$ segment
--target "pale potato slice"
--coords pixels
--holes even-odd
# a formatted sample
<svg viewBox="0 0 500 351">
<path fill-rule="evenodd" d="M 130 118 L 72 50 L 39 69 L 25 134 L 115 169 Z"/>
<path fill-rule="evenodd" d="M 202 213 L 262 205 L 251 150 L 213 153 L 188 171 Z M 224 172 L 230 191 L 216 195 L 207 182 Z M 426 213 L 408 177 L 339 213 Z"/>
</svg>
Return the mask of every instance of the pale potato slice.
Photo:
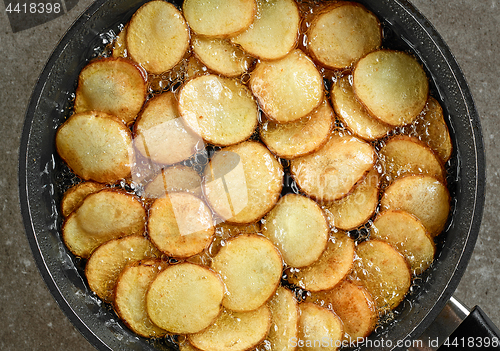
<svg viewBox="0 0 500 351">
<path fill-rule="evenodd" d="M 183 191 L 189 192 L 199 197 L 202 197 L 201 184 L 201 176 L 192 168 L 180 164 L 165 168 L 164 167 L 161 171 L 155 178 L 146 185 L 143 196 L 147 198 L 160 198 L 165 196 L 172 192 Z"/>
<path fill-rule="evenodd" d="M 277 156 L 288 159 L 306 155 L 318 149 L 327 142 L 334 123 L 334 114 L 326 98 L 319 107 L 305 117 L 293 122 L 287 123 L 276 123 L 271 121 L 267 121 L 262 124 L 260 130 L 260 135 L 262 140 L 271 151 Z"/>
<path fill-rule="evenodd" d="M 159 274 L 151 284 L 146 296 L 146 303 L 148 315 L 156 325 L 172 333 L 179 334 L 197 333 L 210 326 L 217 318 L 221 311 L 221 304 L 224 294 L 224 286 L 218 274 L 208 268 L 189 263 L 180 263 L 169 267 Z"/>
<path fill-rule="evenodd" d="M 113 43 L 112 52 L 112 57 L 117 58 L 124 58 L 128 56 L 128 54 L 126 44 L 126 37 L 127 25 L 125 25 L 115 39 Z"/>
<path fill-rule="evenodd" d="M 313 293 L 306 300 L 332 310 L 339 316 L 343 323 L 345 335 L 344 340 L 351 344 L 356 344 L 357 341 L 370 335 L 376 327 L 378 320 L 378 314 L 375 307 L 375 303 L 373 299 L 366 289 L 347 280 L 345 280 L 332 289 Z"/>
<path fill-rule="evenodd" d="M 377 239 L 387 242 L 393 246 L 408 260 L 412 272 L 416 275 L 420 274 L 432 264 L 435 253 L 435 245 L 422 223 L 414 216 L 404 211 L 396 210 L 387 210 L 378 214 L 370 229 L 370 238 Z"/>
<path fill-rule="evenodd" d="M 374 148 L 369 144 L 353 136 L 347 135 L 342 136 L 335 132 L 331 137 L 327 144 L 312 154 L 297 158 L 291 161 L 291 173 L 294 179 L 301 190 L 318 201 L 335 201 L 347 195 L 352 189 L 355 184 L 364 177 L 367 172 L 374 166 L 376 156 Z"/>
<path fill-rule="evenodd" d="M 269 309 L 266 305 L 262 305 L 261 307 L 253 311 L 241 312 L 236 312 L 224 309 L 215 322 L 206 329 L 198 333 L 188 335 L 190 343 L 201 350 L 208 351 L 243 351 L 248 350 L 257 345 L 266 337 L 270 326 L 270 319 L 271 315 Z"/>
<path fill-rule="evenodd" d="M 329 235 L 329 227 L 325 215 L 317 203 L 307 197 L 295 194 L 287 194 L 281 198 L 273 209 L 266 215 L 261 233 L 268 238 L 279 250 L 285 263 L 289 266 L 298 268 L 307 266 L 318 260 L 318 259 L 326 248 Z"/>
<path fill-rule="evenodd" d="M 121 237 L 134 234 L 142 234 L 145 230 L 146 212 L 143 206 L 136 196 L 117 190 L 105 189 L 89 195 L 85 198 L 80 206 L 73 212 L 67 218 L 62 227 L 62 235 L 64 243 L 73 254 L 80 257 L 87 258 L 100 245 L 110 240 Z"/>
<path fill-rule="evenodd" d="M 126 44 L 129 55 L 150 73 L 157 74 L 170 70 L 183 58 L 189 46 L 189 30 L 183 16 L 177 8 L 171 3 L 164 1 L 150 1 L 141 6 L 132 17 L 128 25 L 126 36 Z"/>
<path fill-rule="evenodd" d="M 75 113 L 90 111 L 100 111 L 118 117 L 126 124 L 131 124 L 136 117 L 146 99 L 147 89 L 146 78 L 143 71 L 134 63 L 128 59 L 120 58 L 105 58 L 93 61 L 83 68 L 79 75 L 74 105 L 74 109 Z"/>
<path fill-rule="evenodd" d="M 271 346 L 271 350 L 290 351 L 296 350 L 290 343 L 290 339 L 298 337 L 298 330 L 299 310 L 297 300 L 292 292 L 281 285 L 268 303 L 271 313 L 271 321 L 272 321 L 267 338 Z"/>
<path fill-rule="evenodd" d="M 357 136 L 366 140 L 371 141 L 378 139 L 388 134 L 392 127 L 371 116 L 357 99 L 353 91 L 351 83 L 352 76 L 345 76 L 340 78 L 332 85 L 331 92 L 331 98 L 332 104 L 336 113 L 340 118 L 348 129 L 352 131 Z"/>
<path fill-rule="evenodd" d="M 114 306 L 116 312 L 123 322 L 133 331 L 137 334 L 144 337 L 160 337 L 165 336 L 168 332 L 154 325 L 147 314 L 146 305 L 146 294 L 150 285 L 159 273 L 168 267 L 168 262 L 157 259 L 151 259 L 134 262 L 123 269 L 117 281 L 115 289 Z"/>
<path fill-rule="evenodd" d="M 217 38 L 208 38 L 196 36 L 192 40 L 192 44 L 193 52 L 200 61 L 210 69 L 219 74 L 229 77 L 234 77 L 239 76 L 247 71 L 251 65 L 254 59 L 238 47 L 231 44 L 229 40 Z"/>
<path fill-rule="evenodd" d="M 114 290 L 121 271 L 125 268 L 128 263 L 149 258 L 158 258 L 161 254 L 148 239 L 140 235 L 132 235 L 108 241 L 97 248 L 90 257 L 85 267 L 85 273 L 89 286 L 100 298 L 106 302 L 112 302 L 114 298 Z"/>
<path fill-rule="evenodd" d="M 295 121 L 307 115 L 317 108 L 322 101 L 324 96 L 322 77 L 310 58 L 299 49 L 295 49 L 283 58 L 273 61 L 259 61 L 251 75 L 250 82 L 250 87 L 253 93 L 259 101 L 260 106 L 268 118 L 278 123 L 285 123 Z"/>
<path fill-rule="evenodd" d="M 364 286 L 373 298 L 379 311 L 383 313 L 396 308 L 404 298 L 410 287 L 411 283 L 411 273 L 410 268 L 406 260 L 397 250 L 387 243 L 379 240 L 368 240 L 363 242 L 356 247 L 356 258 L 354 261 L 353 280 Z"/>
<path fill-rule="evenodd" d="M 185 126 L 184 122 L 178 111 L 176 98 L 173 92 L 165 92 L 150 99 L 144 107 L 134 126 L 135 137 L 134 140 L 134 145 L 141 154 L 154 162 L 169 165 L 184 161 L 196 153 L 198 147 L 204 145 L 202 139 Z"/>
<path fill-rule="evenodd" d="M 205 170 L 203 187 L 205 196 L 212 209 L 226 222 L 238 224 L 251 223 L 261 219 L 278 201 L 283 185 L 283 168 L 273 155 L 260 143 L 253 141 L 249 141 L 225 148 L 215 153 Z"/>
<path fill-rule="evenodd" d="M 421 142 L 416 138 L 403 135 L 396 135 L 385 142 L 383 147 L 378 151 L 379 158 L 383 171 L 384 181 L 391 182 L 406 175 L 419 174 L 433 176 L 443 182 L 445 181 L 445 171 L 438 156 L 426 145 Z"/>
<path fill-rule="evenodd" d="M 310 291 L 318 291 L 331 289 L 343 279 L 352 270 L 355 248 L 354 242 L 345 232 L 332 232 L 331 236 L 328 242 L 326 249 L 317 261 L 307 267 L 296 269 L 294 268 L 287 270 L 288 281 L 301 288 Z"/>
<path fill-rule="evenodd" d="M 425 106 L 428 97 L 429 87 L 427 76 L 420 63 L 412 56 L 404 52 L 387 50 L 380 50 L 370 53 L 357 62 L 353 74 L 353 86 L 355 94 L 371 115 L 390 125 L 396 126 L 412 123 Z"/>
<path fill-rule="evenodd" d="M 222 77 L 210 74 L 196 77 L 188 81 L 181 89 L 178 97 L 179 105 L 179 111 L 187 126 L 209 143 L 222 146 L 232 145 L 248 139 L 253 133 L 258 123 L 258 106 L 251 93 L 246 87 L 234 79 Z"/>
<path fill-rule="evenodd" d="M 298 9 L 296 3 L 292 0 L 257 0 L 257 14 L 254 21 L 246 31 L 230 39 L 235 43 L 241 46 L 246 52 L 263 60 L 273 60 L 281 58 L 287 55 L 295 46 L 298 39 L 300 18 Z"/>
<path fill-rule="evenodd" d="M 322 65 L 332 69 L 341 69 L 351 66 L 368 53 L 377 49 L 381 45 L 382 39 L 382 33 L 381 26 L 377 17 L 360 4 L 347 1 L 343 1 L 335 3 L 327 9 L 320 12 L 313 20 L 307 32 L 308 46 L 309 51 L 312 57 Z"/>
<path fill-rule="evenodd" d="M 183 4 L 183 13 L 190 27 L 196 34 L 213 37 L 225 37 L 237 34 L 245 30 L 253 23 L 256 12 L 256 5 L 255 0 L 186 0 Z"/>
<path fill-rule="evenodd" d="M 280 282 L 282 271 L 282 259 L 279 253 L 272 243 L 266 238 L 262 236 L 253 234 L 242 234 L 232 239 L 227 241 L 226 245 L 221 248 L 217 255 L 213 258 L 212 267 L 222 278 L 226 287 L 226 292 L 223 302 L 223 306 L 234 311 L 249 311 L 257 309 L 267 301 L 274 293 Z"/>
<path fill-rule="evenodd" d="M 444 229 L 450 210 L 450 195 L 448 190 L 444 184 L 434 177 L 422 175 L 409 175 L 395 181 L 387 188 L 386 188 L 381 200 L 381 209 L 385 210 L 389 209 L 406 211 L 416 216 L 422 223 L 433 238 Z"/>
<path fill-rule="evenodd" d="M 56 148 L 58 153 L 76 175 L 85 180 L 92 180 L 104 183 L 112 183 L 130 176 L 133 157 L 132 136 L 130 131 L 125 124 L 115 117 L 102 112 L 91 111 L 74 114 L 59 127 L 56 134 Z"/>
<path fill-rule="evenodd" d="M 89 181 L 87 182 L 82 182 L 78 184 L 73 186 L 65 192 L 61 201 L 61 212 L 64 217 L 68 217 L 74 210 L 80 206 L 83 201 L 88 195 L 96 192 L 105 188 L 105 184 Z"/>
<path fill-rule="evenodd" d="M 351 230 L 357 228 L 367 222 L 374 213 L 378 205 L 379 199 L 379 176 L 378 172 L 375 168 L 370 170 L 364 179 L 355 186 L 353 191 L 345 197 L 339 200 L 327 204 L 322 207 L 328 219 L 331 226 L 343 230 Z"/>
<path fill-rule="evenodd" d="M 186 258 L 202 251 L 209 246 L 213 239 L 215 231 L 211 212 L 207 205 L 199 198 L 192 194 L 185 192 L 170 193 L 167 197 L 156 199 L 149 210 L 149 214 L 147 226 L 149 235 L 151 240 L 161 251 L 170 256 L 178 258 Z"/>
<path fill-rule="evenodd" d="M 298 346 L 297 350 L 302 351 L 334 351 L 338 349 L 344 335 L 344 328 L 341 320 L 334 312 L 310 302 L 305 302 L 298 305 L 300 309 L 299 328 L 299 337 L 297 342 Z M 292 345 L 294 344 L 292 339 L 291 341 Z"/>
</svg>

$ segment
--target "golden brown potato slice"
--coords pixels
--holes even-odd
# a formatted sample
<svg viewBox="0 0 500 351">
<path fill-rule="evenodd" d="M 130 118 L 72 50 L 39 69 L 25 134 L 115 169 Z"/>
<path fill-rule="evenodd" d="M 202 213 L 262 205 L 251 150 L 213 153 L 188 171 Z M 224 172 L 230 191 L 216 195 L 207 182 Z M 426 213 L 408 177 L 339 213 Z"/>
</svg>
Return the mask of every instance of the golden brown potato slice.
<svg viewBox="0 0 500 351">
<path fill-rule="evenodd" d="M 272 321 L 267 338 L 271 346 L 271 350 L 290 351 L 296 350 L 294 346 L 290 345 L 290 339 L 298 337 L 298 330 L 299 310 L 297 301 L 291 291 L 281 286 L 280 286 L 273 297 L 268 303 L 271 313 L 271 321 Z"/>
<path fill-rule="evenodd" d="M 282 260 L 280 254 L 271 242 L 266 238 L 262 236 L 253 234 L 242 234 L 232 239 L 227 241 L 226 245 L 221 248 L 217 255 L 213 258 L 212 267 L 222 278 L 226 287 L 226 294 L 223 301 L 223 306 L 234 311 L 248 311 L 255 310 L 266 302 L 274 293 L 280 282 L 282 271 Z"/>
<path fill-rule="evenodd" d="M 450 197 L 449 192 L 444 184 L 434 177 L 422 175 L 411 175 L 399 179 L 392 183 L 385 191 L 381 200 L 381 209 L 385 210 L 389 209 L 406 211 L 416 216 L 422 223 L 433 238 L 444 229 L 450 210 Z"/>
<path fill-rule="evenodd" d="M 122 120 L 125 124 L 131 124 L 136 117 L 146 99 L 147 89 L 146 79 L 143 71 L 134 63 L 128 59 L 120 58 L 106 58 L 98 60 L 92 61 L 81 71 L 79 75 L 74 106 L 75 113 L 91 111 L 100 111 L 117 117 Z"/>
<path fill-rule="evenodd" d="M 356 252 L 357 257 L 354 261 L 353 277 L 354 282 L 358 282 L 364 286 L 374 299 L 377 307 L 382 312 L 386 312 L 395 308 L 403 300 L 411 285 L 411 273 L 410 268 L 406 260 L 397 250 L 387 243 L 379 240 L 369 240 L 357 245 Z"/>
<path fill-rule="evenodd" d="M 378 205 L 379 195 L 379 174 L 375 168 L 368 172 L 366 176 L 362 181 L 355 185 L 353 192 L 341 199 L 327 204 L 322 207 L 326 214 L 331 226 L 343 230 L 352 230 L 366 223 L 370 217 L 374 214 Z"/>
<path fill-rule="evenodd" d="M 250 91 L 235 79 L 221 77 L 214 75 L 202 75 L 188 81 L 181 89 L 178 97 L 179 103 L 179 111 L 187 126 L 209 143 L 222 146 L 232 145 L 248 139 L 253 133 L 258 123 L 258 107 Z"/>
<path fill-rule="evenodd" d="M 382 32 L 380 24 L 376 16 L 360 4 L 348 1 L 335 3 L 327 9 L 320 12 L 313 20 L 307 32 L 308 44 L 308 48 L 311 56 L 323 66 L 334 69 L 339 69 L 351 66 L 368 53 L 375 50 L 381 45 L 382 39 Z"/>
<path fill-rule="evenodd" d="M 255 310 L 246 312 L 236 312 L 224 309 L 213 325 L 202 331 L 188 336 L 190 343 L 201 350 L 212 351 L 243 351 L 248 350 L 257 345 L 266 337 L 270 326 L 270 313 L 269 309 L 266 305 L 262 305 L 261 307 Z"/>
<path fill-rule="evenodd" d="M 92 254 L 87 262 L 85 269 L 85 274 L 90 288 L 102 299 L 106 302 L 112 302 L 114 298 L 114 292 L 117 281 L 121 272 L 130 262 L 142 260 L 149 258 L 158 258 L 161 254 L 148 239 L 140 235 L 132 235 L 108 241 L 97 248 Z"/>
<path fill-rule="evenodd" d="M 134 141 L 134 145 L 141 154 L 154 162 L 158 163 L 171 165 L 185 160 L 195 154 L 198 146 L 203 146 L 203 140 L 186 127 L 183 120 L 180 116 L 177 107 L 177 100 L 173 92 L 166 92 L 156 96 L 148 101 L 137 120 L 134 126 L 135 136 Z"/>
<path fill-rule="evenodd" d="M 88 195 L 77 209 L 71 213 L 64 223 L 62 229 L 63 240 L 68 248 L 74 255 L 85 258 L 89 257 L 92 252 L 100 245 L 110 240 L 121 237 L 133 234 L 141 234 L 145 231 L 146 212 L 143 206 L 136 196 L 121 191 L 109 189 L 105 189 L 98 192 Z"/>
<path fill-rule="evenodd" d="M 256 12 L 256 5 L 255 0 L 186 0 L 183 4 L 183 13 L 191 29 L 197 34 L 212 37 L 225 37 L 237 34 L 248 28 L 254 20 Z"/>
<path fill-rule="evenodd" d="M 62 200 L 61 201 L 61 212 L 64 217 L 68 217 L 75 209 L 79 207 L 85 198 L 89 195 L 105 188 L 104 184 L 89 181 L 87 182 L 82 182 L 72 187 L 65 192 Z"/>
<path fill-rule="evenodd" d="M 126 37 L 127 25 L 125 25 L 115 39 L 112 49 L 112 57 L 117 58 L 124 58 L 128 56 L 128 54 L 126 44 Z"/>
<path fill-rule="evenodd" d="M 358 181 L 362 179 L 365 175 L 374 165 L 376 156 L 374 148 L 369 144 L 353 136 L 347 135 L 342 136 L 334 132 L 327 144 L 312 154 L 291 160 L 291 173 L 297 184 L 301 190 L 318 201 L 335 201 L 347 195 Z"/>
<path fill-rule="evenodd" d="M 298 9 L 296 3 L 292 0 L 257 0 L 257 14 L 254 21 L 247 30 L 230 39 L 235 43 L 241 46 L 246 52 L 263 60 L 272 60 L 281 58 L 287 55 L 294 47 L 297 41 L 298 37 L 300 19 Z"/>
<path fill-rule="evenodd" d="M 146 296 L 146 303 L 148 315 L 156 325 L 172 333 L 181 334 L 196 333 L 210 326 L 217 318 L 221 310 L 221 304 L 224 294 L 224 286 L 219 276 L 209 268 L 189 263 L 180 263 L 169 267 L 159 274 L 150 286 Z"/>
<path fill-rule="evenodd" d="M 309 265 L 316 261 L 326 248 L 329 235 L 329 227 L 325 215 L 317 203 L 307 197 L 295 194 L 287 194 L 281 198 L 273 209 L 266 215 L 262 230 L 262 234 L 268 238 L 279 249 L 284 261 L 288 266 L 295 267 L 304 267 Z"/>
<path fill-rule="evenodd" d="M 201 186 L 201 176 L 192 168 L 180 164 L 162 169 L 160 173 L 151 181 L 146 185 L 143 196 L 147 198 L 157 198 L 164 197 L 172 192 L 183 191 L 189 192 L 199 197 L 202 195 Z"/>
<path fill-rule="evenodd" d="M 397 249 L 408 261 L 412 272 L 417 275 L 421 273 L 425 270 L 432 264 L 435 253 L 435 245 L 422 223 L 414 216 L 404 211 L 396 210 L 387 210 L 378 214 L 370 230 L 370 238 L 377 239 L 387 242 Z"/>
<path fill-rule="evenodd" d="M 257 64 L 251 76 L 250 83 L 250 87 L 253 93 L 259 101 L 260 106 L 268 118 L 278 123 L 285 123 L 295 121 L 309 114 L 322 102 L 324 94 L 323 89 L 323 81 L 322 77 L 313 63 L 310 58 L 299 49 L 295 49 L 286 56 L 278 60 L 272 61 L 262 61 Z"/>
<path fill-rule="evenodd" d="M 151 240 L 161 251 L 170 256 L 180 258 L 186 258 L 202 251 L 209 246 L 213 239 L 215 231 L 211 212 L 207 205 L 199 198 L 192 194 L 185 192 L 176 192 L 168 195 L 168 197 L 156 199 L 149 210 L 149 214 L 147 228 Z"/>
<path fill-rule="evenodd" d="M 146 294 L 149 287 L 152 282 L 160 272 L 167 268 L 169 262 L 156 259 L 146 260 L 134 262 L 123 269 L 117 281 L 115 289 L 114 307 L 121 320 L 133 331 L 137 334 L 144 337 L 163 337 L 168 332 L 154 325 L 147 314 L 146 305 Z"/>
<path fill-rule="evenodd" d="M 260 143 L 253 141 L 249 141 L 225 148 L 215 153 L 205 170 L 203 187 L 206 198 L 212 209 L 223 219 L 228 222 L 237 224 L 252 223 L 260 219 L 275 205 L 279 198 L 283 183 L 283 168 L 273 155 Z"/>
<path fill-rule="evenodd" d="M 344 123 L 348 129 L 352 131 L 357 136 L 366 140 L 371 141 L 378 139 L 388 134 L 392 127 L 371 116 L 357 99 L 353 91 L 351 83 L 352 79 L 352 76 L 345 76 L 338 79 L 331 89 L 331 100 L 336 113 Z"/>
<path fill-rule="evenodd" d="M 85 180 L 92 180 L 104 183 L 112 183 L 130 176 L 133 157 L 132 136 L 130 131 L 125 124 L 115 117 L 102 112 L 92 112 L 75 113 L 58 128 L 56 135 L 56 147 L 58 153 L 76 175 Z"/>
<path fill-rule="evenodd" d="M 334 312 L 309 302 L 299 304 L 300 311 L 299 326 L 299 336 L 298 340 L 293 339 L 289 341 L 293 344 L 297 344 L 297 350 L 312 351 L 325 351 L 330 350 L 334 351 L 338 349 L 340 344 L 343 339 L 344 334 L 342 322 L 338 316 Z"/>
<path fill-rule="evenodd" d="M 328 242 L 326 249 L 317 261 L 307 267 L 297 269 L 293 268 L 287 271 L 288 281 L 308 291 L 318 291 L 330 289 L 340 282 L 352 269 L 355 249 L 353 240 L 343 232 L 333 232 Z"/>
<path fill-rule="evenodd" d="M 260 129 L 260 135 L 262 140 L 271 151 L 277 156 L 288 159 L 306 155 L 318 149 L 327 142 L 328 138 L 333 127 L 334 119 L 334 115 L 332 110 L 326 99 L 319 107 L 308 115 L 296 121 L 288 123 L 277 123 L 270 121 L 263 123 Z"/>
<path fill-rule="evenodd" d="M 183 16 L 177 8 L 171 3 L 164 1 L 150 1 L 139 8 L 131 19 L 128 25 L 126 37 L 126 44 L 129 55 L 150 73 L 157 74 L 170 70 L 182 59 L 189 46 L 189 30 Z"/>
<path fill-rule="evenodd" d="M 355 94 L 371 115 L 392 126 L 408 124 L 414 121 L 423 109 L 427 100 L 429 89 L 428 79 L 420 63 L 412 56 L 404 52 L 387 50 L 378 50 L 367 55 L 357 62 L 353 74 L 353 85 Z"/>
</svg>

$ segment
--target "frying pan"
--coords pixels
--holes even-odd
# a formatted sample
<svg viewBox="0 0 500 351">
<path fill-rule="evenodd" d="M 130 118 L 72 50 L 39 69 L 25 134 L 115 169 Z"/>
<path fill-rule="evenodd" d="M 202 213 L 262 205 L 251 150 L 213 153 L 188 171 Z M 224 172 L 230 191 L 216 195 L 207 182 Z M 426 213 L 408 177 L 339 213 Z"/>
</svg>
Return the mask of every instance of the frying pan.
<svg viewBox="0 0 500 351">
<path fill-rule="evenodd" d="M 64 189 L 73 181 L 66 167 L 56 154 L 54 141 L 56 129 L 70 115 L 78 74 L 87 62 L 99 54 L 145 0 L 97 0 L 72 26 L 57 46 L 47 63 L 35 87 L 28 107 L 20 146 L 19 171 L 20 200 L 25 229 L 36 263 L 49 289 L 65 314 L 90 343 L 100 350 L 175 350 L 172 339 L 150 341 L 137 336 L 126 328 L 118 319 L 110 307 L 100 302 L 90 291 L 83 272 L 84 263 L 70 254 L 61 241 L 60 230 L 62 220 L 58 208 Z M 447 180 L 452 197 L 452 211 L 446 230 L 438 238 L 436 259 L 432 267 L 417 279 L 407 298 L 387 321 L 370 336 L 368 340 L 380 342 L 373 349 L 397 349 L 397 341 L 411 340 L 419 336 L 438 315 L 452 295 L 464 272 L 477 238 L 484 205 L 485 185 L 485 157 L 481 129 L 476 109 L 462 72 L 442 38 L 427 20 L 407 0 L 359 0 L 382 20 L 385 38 L 384 45 L 393 49 L 410 51 L 420 59 L 430 80 L 431 94 L 441 102 L 454 144 L 454 152 L 447 166 L 449 175 Z"/>
</svg>

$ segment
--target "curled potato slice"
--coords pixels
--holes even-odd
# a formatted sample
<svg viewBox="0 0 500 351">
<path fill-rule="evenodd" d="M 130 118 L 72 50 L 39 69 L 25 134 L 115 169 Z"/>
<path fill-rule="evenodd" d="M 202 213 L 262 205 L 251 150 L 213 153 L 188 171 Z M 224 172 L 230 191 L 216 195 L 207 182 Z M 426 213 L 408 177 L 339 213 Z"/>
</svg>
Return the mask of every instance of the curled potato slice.
<svg viewBox="0 0 500 351">
<path fill-rule="evenodd" d="M 310 302 L 305 302 L 298 305 L 300 309 L 299 328 L 298 350 L 317 351 L 333 351 L 337 350 L 339 345 L 343 338 L 344 332 L 342 322 L 338 316 L 334 312 Z"/>
<path fill-rule="evenodd" d="M 290 344 L 290 339 L 298 337 L 298 330 L 299 310 L 297 301 L 291 291 L 280 285 L 272 298 L 268 303 L 271 313 L 271 326 L 267 338 L 271 345 L 271 350 L 292 351 L 296 349 Z"/>
<path fill-rule="evenodd" d="M 105 188 L 105 184 L 89 181 L 87 182 L 82 182 L 72 187 L 65 192 L 62 200 L 61 201 L 61 212 L 64 217 L 68 217 L 72 211 L 79 207 L 85 198 L 89 195 Z"/>
<path fill-rule="evenodd" d="M 161 171 L 155 178 L 146 185 L 143 196 L 147 198 L 158 198 L 167 196 L 170 192 L 184 191 L 192 193 L 200 198 L 202 194 L 201 189 L 201 176 L 192 168 L 180 164 L 165 168 L 164 167 Z"/>
</svg>

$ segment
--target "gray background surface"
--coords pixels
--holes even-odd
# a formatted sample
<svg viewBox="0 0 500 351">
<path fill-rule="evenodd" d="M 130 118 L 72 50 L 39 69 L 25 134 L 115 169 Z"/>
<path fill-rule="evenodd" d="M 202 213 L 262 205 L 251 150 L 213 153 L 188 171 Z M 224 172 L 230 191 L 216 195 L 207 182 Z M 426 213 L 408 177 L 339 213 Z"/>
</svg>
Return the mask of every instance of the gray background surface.
<svg viewBox="0 0 500 351">
<path fill-rule="evenodd" d="M 16 33 L 12 33 L 4 8 L 0 3 L 0 27 L 0 134 L 1 138 L 0 167 L 0 345 L 0 350 L 94 350 L 64 316 L 47 289 L 35 265 L 23 228 L 18 201 L 17 178 L 18 151 L 25 110 L 37 78 L 54 47 L 74 20 L 91 4 L 91 0 L 80 0 L 77 6 L 66 14 L 48 23 Z M 498 145 L 500 134 L 499 98 L 500 94 L 500 0 L 412 0 L 413 4 L 429 19 L 450 47 L 465 74 L 475 100 L 482 124 L 487 155 L 487 174 L 486 205 L 480 235 L 469 265 L 455 295 L 468 306 L 481 305 L 496 325 L 500 327 L 500 276 L 500 251 L 498 225 L 500 207 L 499 184 L 500 157 Z"/>
</svg>

